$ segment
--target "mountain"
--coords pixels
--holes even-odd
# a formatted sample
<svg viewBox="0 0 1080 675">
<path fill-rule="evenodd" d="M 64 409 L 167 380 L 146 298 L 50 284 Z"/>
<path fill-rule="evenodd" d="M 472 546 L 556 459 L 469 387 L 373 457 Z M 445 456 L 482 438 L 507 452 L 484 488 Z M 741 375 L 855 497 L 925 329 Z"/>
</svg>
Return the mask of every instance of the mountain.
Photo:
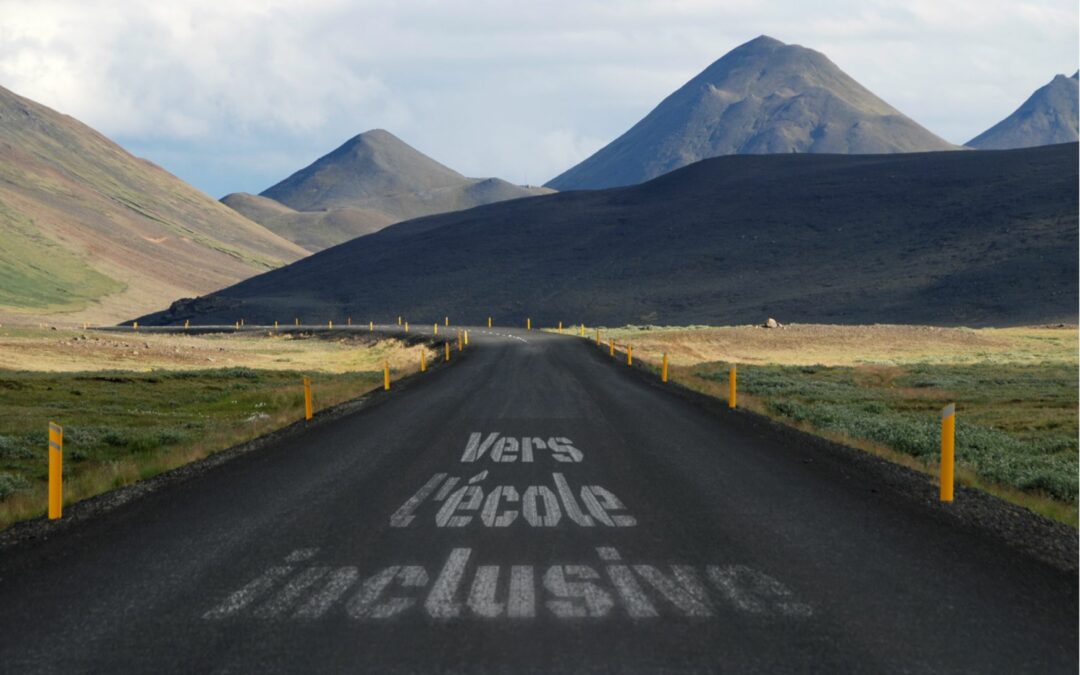
<svg viewBox="0 0 1080 675">
<path fill-rule="evenodd" d="M 545 184 L 558 190 L 591 189 L 636 184 L 708 157 L 737 154 L 823 153 L 844 154 L 897 153 L 955 149 L 949 144 L 902 114 L 847 75 L 820 52 L 761 36 L 732 50 L 664 100 L 631 129 L 587 159 Z"/>
<path fill-rule="evenodd" d="M 1037 90 L 1013 113 L 1000 122 L 965 144 L 976 149 L 1004 149 L 1030 147 L 1078 141 L 1078 97 L 1080 72 L 1070 77 L 1058 74 L 1051 82 Z"/>
<path fill-rule="evenodd" d="M 305 256 L 309 252 L 235 213 L 159 167 L 131 155 L 96 131 L 73 119 L 0 87 L 0 248 L 0 316 L 12 318 L 48 314 L 74 321 L 111 321 L 147 311 L 177 296 L 205 293 Z"/>
<path fill-rule="evenodd" d="M 264 203 L 254 206 L 249 196 L 228 195 L 223 202 L 274 231 L 304 246 L 318 250 L 376 230 L 390 223 L 422 216 L 465 209 L 479 205 L 553 192 L 546 188 L 518 186 L 496 178 L 468 178 L 424 155 L 385 130 L 377 129 L 360 134 L 310 165 L 261 193 L 260 197 L 275 201 L 293 212 L 287 215 Z M 317 217 L 296 214 L 323 213 Z"/>
<path fill-rule="evenodd" d="M 383 212 L 372 209 L 346 207 L 332 210 L 308 212 L 297 211 L 266 197 L 244 193 L 233 193 L 223 198 L 221 202 L 245 217 L 262 225 L 273 232 L 311 251 L 319 251 L 355 237 L 369 234 L 400 220 Z"/>
<path fill-rule="evenodd" d="M 757 323 L 772 315 L 781 321 L 851 323 L 926 323 L 948 325 L 1000 325 L 1077 320 L 1078 147 L 1076 143 L 1023 150 L 872 155 L 805 155 L 729 156 L 705 160 L 637 186 L 594 191 L 578 191 L 494 204 L 400 223 L 199 299 L 181 301 L 144 322 L 270 322 L 300 316 L 317 322 L 346 317 L 386 322 L 401 314 L 421 325 L 447 315 L 460 323 L 482 324 L 490 314 L 502 325 L 573 323 L 602 324 Z"/>
</svg>

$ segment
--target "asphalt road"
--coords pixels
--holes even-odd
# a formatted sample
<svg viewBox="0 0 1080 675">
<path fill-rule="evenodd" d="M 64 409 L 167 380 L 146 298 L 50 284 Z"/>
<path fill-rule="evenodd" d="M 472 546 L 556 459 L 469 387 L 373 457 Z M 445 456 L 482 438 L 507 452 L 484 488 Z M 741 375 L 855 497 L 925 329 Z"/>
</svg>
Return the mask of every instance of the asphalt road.
<svg viewBox="0 0 1080 675">
<path fill-rule="evenodd" d="M 580 340 L 533 331 L 472 329 L 468 354 L 458 364 L 427 374 L 370 408 L 325 422 L 48 538 L 0 551 L 0 669 L 4 672 L 394 672 L 894 672 L 1049 673 L 1077 671 L 1077 579 L 935 515 L 928 509 L 850 471 L 825 451 L 746 423 L 741 414 L 707 411 L 638 376 Z"/>
</svg>

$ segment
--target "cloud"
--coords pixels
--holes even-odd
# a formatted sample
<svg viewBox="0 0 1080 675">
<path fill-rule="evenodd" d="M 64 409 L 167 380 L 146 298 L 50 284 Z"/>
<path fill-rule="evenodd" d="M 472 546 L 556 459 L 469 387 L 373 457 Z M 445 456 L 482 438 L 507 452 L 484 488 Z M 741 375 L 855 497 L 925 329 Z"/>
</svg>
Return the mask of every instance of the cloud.
<svg viewBox="0 0 1080 675">
<path fill-rule="evenodd" d="M 217 196 L 232 190 L 260 190 L 363 130 L 383 126 L 445 164 L 470 175 L 498 175 L 513 181 L 543 183 L 626 130 L 673 90 L 735 46 L 762 33 L 820 50 L 870 89 L 936 133 L 961 143 L 1008 114 L 1055 73 L 1076 70 L 1078 9 L 1074 1 L 934 0 L 839 0 L 818 3 L 729 0 L 656 0 L 621 2 L 557 0 L 542 3 L 487 0 L 395 3 L 334 0 L 199 0 L 170 2 L 72 0 L 0 1 L 0 84 L 76 117 Z"/>
</svg>

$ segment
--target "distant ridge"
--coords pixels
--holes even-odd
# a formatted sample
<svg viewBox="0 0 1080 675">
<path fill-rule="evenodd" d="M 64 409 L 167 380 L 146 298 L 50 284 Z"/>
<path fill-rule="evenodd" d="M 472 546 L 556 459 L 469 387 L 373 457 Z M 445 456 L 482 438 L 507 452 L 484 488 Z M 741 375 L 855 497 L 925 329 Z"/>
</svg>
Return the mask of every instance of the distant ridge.
<svg viewBox="0 0 1080 675">
<path fill-rule="evenodd" d="M 951 144 L 929 132 L 863 87 L 820 53 L 797 45 L 788 45 L 767 36 L 761 36 L 732 50 L 662 101 L 652 112 L 615 140 L 579 164 L 548 182 L 546 186 L 561 190 L 605 188 L 639 183 L 705 158 L 735 154 L 823 153 L 848 154 L 896 153 L 956 149 Z"/>
<path fill-rule="evenodd" d="M 966 145 L 978 149 L 1006 149 L 1038 146 L 1077 141 L 1080 110 L 1078 102 L 1080 89 L 1080 72 L 1070 77 L 1060 74 L 1054 77 L 1052 81 L 1035 91 L 1019 108 L 1006 118 L 986 131 L 969 141 Z"/>
<path fill-rule="evenodd" d="M 858 155 L 741 155 L 706 159 L 643 184 L 604 190 L 568 192 L 500 203 L 400 223 L 199 299 L 183 301 L 145 320 L 161 323 L 214 323 L 239 315 L 266 322 L 303 313 L 326 320 L 348 316 L 386 322 L 401 314 L 419 324 L 449 315 L 462 324 L 481 324 L 491 315 L 501 325 L 549 326 L 582 322 L 588 325 L 658 324 L 663 325 L 757 323 L 770 316 L 792 322 L 1005 325 L 1077 321 L 1078 147 L 1075 143 L 1022 150 Z"/>
<path fill-rule="evenodd" d="M 223 202 L 281 235 L 316 251 L 379 229 L 391 223 L 416 217 L 465 209 L 484 204 L 550 193 L 546 188 L 517 186 L 496 178 L 479 179 L 466 177 L 426 156 L 385 130 L 375 129 L 356 136 L 328 154 L 261 193 L 262 203 L 251 195 L 236 194 L 225 196 Z M 285 213 L 267 204 L 270 199 L 285 207 L 292 213 Z"/>
<path fill-rule="evenodd" d="M 67 321 L 111 322 L 139 314 L 178 296 L 206 293 L 304 256 L 309 252 L 243 217 L 148 161 L 136 158 L 99 133 L 70 117 L 0 87 L 0 321 L 46 316 Z"/>
</svg>

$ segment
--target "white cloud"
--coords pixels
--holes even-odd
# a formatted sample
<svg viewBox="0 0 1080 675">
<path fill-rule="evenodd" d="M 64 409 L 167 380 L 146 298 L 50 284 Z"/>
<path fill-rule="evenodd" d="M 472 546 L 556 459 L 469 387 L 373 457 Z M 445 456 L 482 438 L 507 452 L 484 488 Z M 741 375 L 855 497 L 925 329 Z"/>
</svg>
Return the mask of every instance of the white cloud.
<svg viewBox="0 0 1080 675">
<path fill-rule="evenodd" d="M 707 0 L 576 1 L 434 0 L 407 3 L 331 0 L 203 0 L 148 3 L 142 0 L 0 0 L 0 84 L 83 120 L 216 195 L 236 189 L 259 190 L 363 130 L 383 126 L 440 161 L 470 175 L 499 175 L 513 181 L 544 182 L 624 131 L 674 89 L 735 46 L 762 33 L 821 50 L 870 89 L 935 132 L 961 143 L 1006 115 L 1055 74 L 1077 68 L 1078 10 L 1075 1 L 957 0 L 836 0 L 826 3 Z"/>
</svg>

